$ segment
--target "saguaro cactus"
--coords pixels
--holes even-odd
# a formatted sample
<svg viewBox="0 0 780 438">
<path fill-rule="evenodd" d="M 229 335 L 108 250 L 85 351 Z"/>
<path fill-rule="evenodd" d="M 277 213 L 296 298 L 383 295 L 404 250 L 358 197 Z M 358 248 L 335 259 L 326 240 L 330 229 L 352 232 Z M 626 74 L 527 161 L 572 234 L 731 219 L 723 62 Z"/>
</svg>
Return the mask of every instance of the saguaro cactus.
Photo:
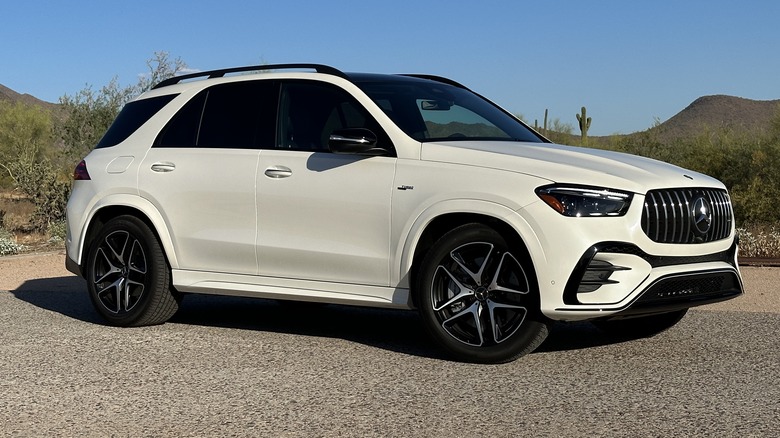
<svg viewBox="0 0 780 438">
<path fill-rule="evenodd" d="M 591 123 L 591 117 L 587 117 L 586 112 L 586 108 L 583 106 L 581 109 L 581 114 L 575 114 L 578 121 L 581 132 L 581 141 L 582 145 L 585 145 L 587 141 L 587 133 L 590 127 Z"/>
<path fill-rule="evenodd" d="M 548 109 L 545 109 L 543 122 L 543 126 L 539 126 L 538 123 L 538 119 L 534 119 L 534 130 L 541 133 L 542 135 L 547 136 L 548 132 Z"/>
</svg>

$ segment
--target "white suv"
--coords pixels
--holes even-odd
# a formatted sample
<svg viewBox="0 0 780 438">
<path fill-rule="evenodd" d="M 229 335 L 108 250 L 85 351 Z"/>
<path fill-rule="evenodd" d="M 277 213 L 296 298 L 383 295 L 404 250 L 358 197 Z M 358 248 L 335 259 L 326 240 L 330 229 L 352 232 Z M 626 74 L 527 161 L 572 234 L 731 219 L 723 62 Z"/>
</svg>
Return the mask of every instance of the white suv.
<svg viewBox="0 0 780 438">
<path fill-rule="evenodd" d="M 551 321 L 592 320 L 602 328 L 647 336 L 672 326 L 693 306 L 732 298 L 742 294 L 731 200 L 723 184 L 707 176 L 643 157 L 552 144 L 506 111 L 454 81 L 434 76 L 355 74 L 313 63 L 243 67 L 186 75 L 167 80 L 127 104 L 95 149 L 78 165 L 68 209 L 67 268 L 86 279 L 89 294 L 98 312 L 111 324 L 125 326 L 160 324 L 172 317 L 185 293 L 205 293 L 418 310 L 432 336 L 454 359 L 477 362 L 505 362 L 534 350 L 544 339 Z"/>
</svg>

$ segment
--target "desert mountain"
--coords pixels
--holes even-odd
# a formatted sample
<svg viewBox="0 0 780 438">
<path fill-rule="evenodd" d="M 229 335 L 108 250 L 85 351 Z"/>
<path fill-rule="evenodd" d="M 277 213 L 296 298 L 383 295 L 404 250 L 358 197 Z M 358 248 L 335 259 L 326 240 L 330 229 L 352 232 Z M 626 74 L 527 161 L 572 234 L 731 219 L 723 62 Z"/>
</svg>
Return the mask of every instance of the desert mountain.
<svg viewBox="0 0 780 438">
<path fill-rule="evenodd" d="M 780 110 L 780 99 L 774 100 L 761 101 L 723 95 L 712 95 L 698 98 L 687 107 L 655 128 L 663 139 L 673 139 L 691 135 L 705 128 L 713 129 L 728 128 L 753 132 L 765 132 L 771 125 L 771 120 Z"/>
<path fill-rule="evenodd" d="M 54 109 L 57 105 L 52 103 L 43 101 L 29 94 L 21 94 L 1 84 L 0 85 L 0 101 L 4 100 L 8 100 L 12 102 L 22 102 L 29 105 L 40 106 L 49 109 Z"/>
</svg>

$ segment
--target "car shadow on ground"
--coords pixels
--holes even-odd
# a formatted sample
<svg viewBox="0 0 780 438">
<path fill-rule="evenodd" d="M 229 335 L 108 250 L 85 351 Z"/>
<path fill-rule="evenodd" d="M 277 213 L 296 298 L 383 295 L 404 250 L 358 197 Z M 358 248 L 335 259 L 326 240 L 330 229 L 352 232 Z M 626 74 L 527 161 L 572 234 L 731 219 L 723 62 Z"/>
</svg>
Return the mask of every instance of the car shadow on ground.
<svg viewBox="0 0 780 438">
<path fill-rule="evenodd" d="M 197 295 L 185 295 L 179 310 L 169 323 L 261 331 L 343 339 L 387 350 L 423 357 L 441 359 L 445 357 L 426 333 L 422 322 L 416 312 L 337 305 L 327 305 L 225 296 Z M 84 281 L 76 276 L 30 280 L 11 292 L 16 298 L 33 305 L 86 323 L 105 325 L 104 321 L 93 308 L 87 293 Z M 552 352 L 583 349 L 629 341 L 626 337 L 613 336 L 602 332 L 589 323 L 559 323 L 551 325 L 549 337 L 535 352 Z"/>
</svg>

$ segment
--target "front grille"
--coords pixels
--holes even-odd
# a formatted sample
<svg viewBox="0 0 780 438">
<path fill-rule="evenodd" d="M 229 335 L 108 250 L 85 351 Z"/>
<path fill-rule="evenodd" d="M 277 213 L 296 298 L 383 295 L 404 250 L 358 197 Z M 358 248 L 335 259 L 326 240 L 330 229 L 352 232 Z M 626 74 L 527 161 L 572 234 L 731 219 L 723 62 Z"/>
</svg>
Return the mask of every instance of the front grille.
<svg viewBox="0 0 780 438">
<path fill-rule="evenodd" d="M 649 238 L 655 242 L 663 243 L 688 244 L 710 242 L 727 238 L 730 234 L 733 220 L 733 212 L 729 196 L 725 190 L 693 188 L 655 190 L 648 192 L 645 198 L 644 210 L 642 218 L 642 229 Z"/>
</svg>

